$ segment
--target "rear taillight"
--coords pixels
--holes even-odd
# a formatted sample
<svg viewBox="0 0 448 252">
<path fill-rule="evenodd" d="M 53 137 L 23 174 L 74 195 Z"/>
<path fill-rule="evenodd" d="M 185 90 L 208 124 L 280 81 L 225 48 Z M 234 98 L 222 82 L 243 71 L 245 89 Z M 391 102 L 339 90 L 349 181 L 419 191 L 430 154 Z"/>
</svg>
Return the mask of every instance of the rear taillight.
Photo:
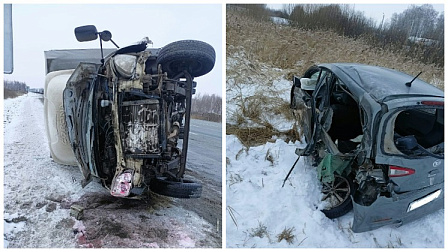
<svg viewBox="0 0 448 252">
<path fill-rule="evenodd" d="M 422 101 L 421 104 L 431 106 L 444 106 L 444 102 L 442 101 Z"/>
<path fill-rule="evenodd" d="M 389 166 L 389 177 L 399 177 L 411 175 L 415 173 L 415 170 L 410 168 L 405 168 L 397 166 Z"/>
</svg>

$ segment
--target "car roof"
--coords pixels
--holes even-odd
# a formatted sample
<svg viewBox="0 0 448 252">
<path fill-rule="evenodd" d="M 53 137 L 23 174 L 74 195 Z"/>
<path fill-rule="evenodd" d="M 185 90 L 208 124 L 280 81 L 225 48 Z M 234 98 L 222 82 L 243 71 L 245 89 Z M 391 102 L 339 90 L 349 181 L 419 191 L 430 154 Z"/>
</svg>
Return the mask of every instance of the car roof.
<svg viewBox="0 0 448 252">
<path fill-rule="evenodd" d="M 351 90 L 354 88 L 358 90 L 360 96 L 365 92 L 369 93 L 372 98 L 378 102 L 384 101 L 400 97 L 419 96 L 429 96 L 444 97 L 444 92 L 441 90 L 417 78 L 412 83 L 411 87 L 406 86 L 406 83 L 411 81 L 415 77 L 392 69 L 376 66 L 352 63 L 331 63 L 327 64 L 321 64 L 318 66 L 327 68 L 338 76 L 343 83 Z"/>
<path fill-rule="evenodd" d="M 94 49 L 74 49 L 54 50 L 44 51 L 45 60 L 46 64 L 46 75 L 50 72 L 61 70 L 74 69 L 77 67 L 80 62 L 100 64 L 101 56 L 101 51 L 98 47 Z M 104 57 L 116 51 L 117 49 L 104 48 L 103 53 Z M 160 49 L 156 48 L 147 48 L 146 50 L 151 52 L 152 55 L 157 55 Z"/>
</svg>

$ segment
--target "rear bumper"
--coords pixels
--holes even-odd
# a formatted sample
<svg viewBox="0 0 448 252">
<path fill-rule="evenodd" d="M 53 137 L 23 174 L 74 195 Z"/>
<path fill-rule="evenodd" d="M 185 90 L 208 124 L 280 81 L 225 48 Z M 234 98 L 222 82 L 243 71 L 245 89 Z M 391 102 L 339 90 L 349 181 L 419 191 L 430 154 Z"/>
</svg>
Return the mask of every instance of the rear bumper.
<svg viewBox="0 0 448 252">
<path fill-rule="evenodd" d="M 389 198 L 381 196 L 370 206 L 364 206 L 360 205 L 353 200 L 354 220 L 352 230 L 357 233 L 373 230 L 383 226 L 392 224 L 399 225 L 413 221 L 426 215 L 434 212 L 444 207 L 444 183 L 440 183 L 423 189 L 401 194 L 393 194 L 393 196 Z"/>
</svg>

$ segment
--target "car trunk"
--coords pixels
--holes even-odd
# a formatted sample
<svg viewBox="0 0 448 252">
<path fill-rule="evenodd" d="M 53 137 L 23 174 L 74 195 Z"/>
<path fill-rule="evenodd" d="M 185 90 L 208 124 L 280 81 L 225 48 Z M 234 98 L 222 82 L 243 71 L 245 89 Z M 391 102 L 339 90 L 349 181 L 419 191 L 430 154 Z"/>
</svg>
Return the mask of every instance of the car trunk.
<svg viewBox="0 0 448 252">
<path fill-rule="evenodd" d="M 353 232 L 363 232 L 391 224 L 400 225 L 422 217 L 443 207 L 444 201 L 443 183 L 444 179 L 444 142 L 443 127 L 444 123 L 443 112 L 443 98 L 435 97 L 415 97 L 407 97 L 386 101 L 387 109 L 381 117 L 376 140 L 377 144 L 374 156 L 376 165 L 382 166 L 387 173 L 387 192 L 376 197 L 374 201 L 366 205 L 355 197 L 353 201 L 354 217 Z"/>
<path fill-rule="evenodd" d="M 394 186 L 393 190 L 398 193 L 421 189 L 436 184 L 442 183 L 444 178 L 444 117 L 443 98 L 423 97 L 417 97 L 415 98 L 399 99 L 386 102 L 388 108 L 388 112 L 384 114 L 381 120 L 379 130 L 377 137 L 377 150 L 375 161 L 378 164 L 382 164 L 389 167 L 388 177 L 390 181 Z"/>
</svg>

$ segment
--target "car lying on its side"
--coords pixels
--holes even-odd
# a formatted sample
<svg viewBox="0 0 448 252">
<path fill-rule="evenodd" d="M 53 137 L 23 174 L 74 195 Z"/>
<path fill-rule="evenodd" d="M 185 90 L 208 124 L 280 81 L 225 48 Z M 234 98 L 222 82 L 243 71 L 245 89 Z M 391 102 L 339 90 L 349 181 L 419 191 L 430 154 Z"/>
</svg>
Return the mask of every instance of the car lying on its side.
<svg viewBox="0 0 448 252">
<path fill-rule="evenodd" d="M 295 150 L 299 156 L 306 156 L 317 169 L 322 186 L 323 199 L 326 203 L 326 208 L 322 210 L 328 218 L 336 218 L 345 214 L 353 208 L 354 212 L 353 232 L 363 232 L 390 224 L 401 225 L 443 208 L 444 200 L 444 92 L 437 88 L 415 77 L 394 70 L 376 66 L 344 63 L 314 65 L 300 78 L 294 77 L 291 93 L 291 107 L 296 114 L 300 114 L 302 127 L 307 143 L 306 148 Z"/>
<path fill-rule="evenodd" d="M 102 49 L 102 41 L 112 41 L 110 31 L 98 32 L 93 25 L 75 28 L 75 34 L 78 41 L 90 41 L 100 38 L 101 49 L 69 50 L 45 51 L 47 75 L 46 79 L 44 103 L 47 133 L 52 158 L 57 162 L 65 164 L 78 165 L 84 177 L 82 184 L 83 188 L 96 176 L 114 197 L 138 197 L 148 190 L 167 196 L 182 198 L 195 198 L 200 197 L 202 190 L 201 184 L 184 179 L 190 122 L 191 99 L 196 83 L 193 78 L 207 74 L 215 65 L 215 51 L 208 43 L 194 40 L 184 40 L 171 43 L 162 48 L 147 48 L 148 38 L 136 44 L 118 49 Z"/>
</svg>

